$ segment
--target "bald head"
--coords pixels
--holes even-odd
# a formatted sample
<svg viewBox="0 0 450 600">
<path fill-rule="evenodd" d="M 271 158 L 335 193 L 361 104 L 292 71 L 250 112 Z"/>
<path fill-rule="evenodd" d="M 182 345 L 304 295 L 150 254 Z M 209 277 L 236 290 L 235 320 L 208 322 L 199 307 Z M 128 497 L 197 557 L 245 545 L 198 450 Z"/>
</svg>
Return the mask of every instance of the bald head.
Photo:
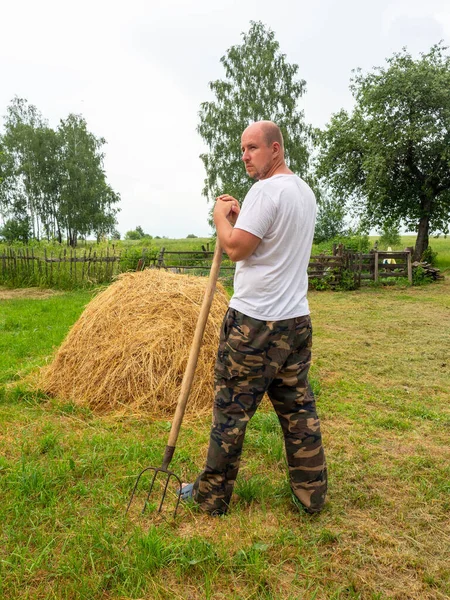
<svg viewBox="0 0 450 600">
<path fill-rule="evenodd" d="M 267 146 L 271 146 L 275 142 L 279 144 L 282 151 L 284 151 L 284 143 L 282 134 L 280 129 L 274 122 L 267 120 L 262 120 L 254 123 L 247 127 L 244 133 L 249 132 L 253 133 L 260 132 L 262 133 L 265 143 L 266 141 Z"/>
<path fill-rule="evenodd" d="M 256 180 L 265 179 L 279 173 L 292 173 L 285 164 L 284 155 L 283 140 L 281 132 L 278 126 L 274 123 L 270 121 L 258 121 L 247 127 L 243 133 L 241 138 L 242 158 L 249 176 Z"/>
</svg>

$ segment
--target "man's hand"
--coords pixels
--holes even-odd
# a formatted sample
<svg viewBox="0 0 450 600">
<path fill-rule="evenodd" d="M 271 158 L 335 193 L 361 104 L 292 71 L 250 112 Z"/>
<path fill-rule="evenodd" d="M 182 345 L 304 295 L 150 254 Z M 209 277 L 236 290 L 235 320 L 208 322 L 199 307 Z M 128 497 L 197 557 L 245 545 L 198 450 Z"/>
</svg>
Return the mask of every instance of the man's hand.
<svg viewBox="0 0 450 600">
<path fill-rule="evenodd" d="M 230 224 L 234 226 L 240 211 L 239 203 L 236 199 L 231 196 L 227 194 L 222 195 L 217 197 L 215 207 L 214 206 L 213 218 L 217 215 L 221 215 L 225 216 L 227 220 Z"/>
<path fill-rule="evenodd" d="M 225 194 L 216 198 L 216 202 L 213 213 L 213 217 L 216 228 L 217 236 L 223 249 L 231 260 L 235 262 L 243 260 L 249 256 L 255 251 L 261 240 L 256 236 L 244 230 L 238 228 L 234 228 L 240 209 L 238 201 L 230 195 Z"/>
</svg>

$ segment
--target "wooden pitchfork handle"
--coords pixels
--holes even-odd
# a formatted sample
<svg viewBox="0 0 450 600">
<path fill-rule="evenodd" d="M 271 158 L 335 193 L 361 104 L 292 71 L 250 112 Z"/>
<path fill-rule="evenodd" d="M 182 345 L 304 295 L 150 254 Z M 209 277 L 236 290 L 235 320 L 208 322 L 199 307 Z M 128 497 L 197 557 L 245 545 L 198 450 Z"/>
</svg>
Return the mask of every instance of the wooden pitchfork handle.
<svg viewBox="0 0 450 600">
<path fill-rule="evenodd" d="M 170 463 L 174 454 L 179 433 L 191 387 L 197 363 L 202 340 L 207 320 L 214 295 L 219 272 L 222 258 L 222 250 L 217 239 L 206 291 L 203 300 L 197 322 L 186 368 L 184 373 L 175 413 L 172 423 L 168 441 L 163 458 L 162 469 L 166 469 Z"/>
</svg>

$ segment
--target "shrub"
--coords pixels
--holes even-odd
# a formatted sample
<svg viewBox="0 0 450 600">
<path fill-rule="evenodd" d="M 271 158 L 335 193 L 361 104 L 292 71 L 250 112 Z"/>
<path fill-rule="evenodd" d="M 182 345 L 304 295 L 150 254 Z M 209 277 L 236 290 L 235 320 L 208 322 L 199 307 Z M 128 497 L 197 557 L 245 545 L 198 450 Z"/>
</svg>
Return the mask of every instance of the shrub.
<svg viewBox="0 0 450 600">
<path fill-rule="evenodd" d="M 423 253 L 421 257 L 421 262 L 426 262 L 432 265 L 435 265 L 436 258 L 438 254 L 437 252 L 433 251 L 431 246 L 428 246 Z"/>
<path fill-rule="evenodd" d="M 339 236 L 325 242 L 315 245 L 314 249 L 314 253 L 317 252 L 328 254 L 332 254 L 333 245 L 343 244 L 345 248 L 354 252 L 361 252 L 365 253 L 369 251 L 370 243 L 368 235 L 356 234 L 355 235 Z"/>
<path fill-rule="evenodd" d="M 138 265 L 140 259 L 144 257 L 144 253 L 142 248 L 133 247 L 129 247 L 122 254 L 120 258 L 120 272 L 135 271 Z"/>
<path fill-rule="evenodd" d="M 419 265 L 419 266 L 413 268 L 412 277 L 412 284 L 415 286 L 425 285 L 432 282 L 433 279 L 431 274 L 426 271 L 423 267 Z"/>
<path fill-rule="evenodd" d="M 325 278 L 321 278 L 313 277 L 315 278 L 310 278 L 308 283 L 309 287 L 309 289 L 313 289 L 317 291 L 319 291 L 330 290 L 331 288 L 329 281 Z"/>
<path fill-rule="evenodd" d="M 148 239 L 152 239 L 151 235 L 144 232 L 143 228 L 141 226 L 137 226 L 134 230 L 127 231 L 125 235 L 125 239 L 128 240 L 140 240 L 145 238 Z"/>
<path fill-rule="evenodd" d="M 360 252 L 364 253 L 368 252 L 370 247 L 370 243 L 368 235 L 362 234 L 357 234 L 340 238 L 339 242 L 343 244 L 346 249 L 351 250 L 355 252 Z"/>
<path fill-rule="evenodd" d="M 26 244 L 31 237 L 31 225 L 29 216 L 24 217 L 12 219 L 8 219 L 0 230 L 0 237 L 3 238 L 6 243 L 11 244 L 17 241 Z"/>
<path fill-rule="evenodd" d="M 341 291 L 348 291 L 356 289 L 354 273 L 352 271 L 345 269 L 341 271 L 338 269 L 331 269 L 323 278 L 314 277 L 309 279 L 309 288 L 318 291 L 330 290 Z"/>
<path fill-rule="evenodd" d="M 339 291 L 348 291 L 356 289 L 355 275 L 351 270 L 345 269 L 341 272 L 340 280 L 336 289 Z"/>
</svg>

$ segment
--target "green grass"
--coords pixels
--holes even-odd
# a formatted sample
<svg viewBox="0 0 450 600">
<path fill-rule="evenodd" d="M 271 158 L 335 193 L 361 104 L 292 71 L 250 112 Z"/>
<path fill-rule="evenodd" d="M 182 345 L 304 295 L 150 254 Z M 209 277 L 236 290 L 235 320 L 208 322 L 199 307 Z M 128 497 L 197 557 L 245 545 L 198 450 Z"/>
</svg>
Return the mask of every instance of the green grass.
<svg viewBox="0 0 450 600">
<path fill-rule="evenodd" d="M 0 300 L 0 495 L 0 598 L 11 599 L 229 599 L 323 600 L 378 599 L 440 600 L 450 597 L 450 571 L 448 563 L 450 492 L 450 411 L 448 406 L 450 317 L 450 283 L 446 282 L 424 288 L 370 288 L 349 292 L 314 292 L 309 295 L 315 331 L 312 382 L 318 401 L 330 475 L 329 499 L 324 513 L 310 518 L 294 505 L 287 482 L 283 445 L 278 420 L 265 402 L 249 425 L 232 508 L 228 516 L 214 519 L 185 506 L 174 521 L 166 511 L 162 518 L 150 510 L 141 516 L 141 504 L 134 503 L 128 516 L 124 512 L 134 480 L 141 467 L 160 463 L 169 430 L 168 420 L 154 421 L 140 417 L 99 416 L 64 399 L 49 399 L 16 379 L 46 361 L 90 298 L 87 292 L 66 293 L 45 298 Z M 190 417 L 183 425 L 172 467 L 184 480 L 191 481 L 203 464 L 211 419 Z M 174 507 L 171 494 L 167 508 Z"/>
<path fill-rule="evenodd" d="M 150 239 L 146 238 L 141 240 L 120 240 L 97 243 L 92 241 L 85 242 L 80 242 L 77 247 L 77 253 L 82 253 L 86 249 L 92 248 L 92 250 L 105 251 L 108 247 L 112 253 L 113 249 L 118 251 L 133 248 L 143 248 L 160 250 L 163 246 L 168 251 L 202 251 L 202 244 L 206 248 L 209 243 L 211 251 L 214 243 L 213 238 L 192 238 L 170 239 L 171 238 Z M 33 242 L 28 246 L 33 247 L 36 255 L 41 255 L 46 248 L 48 256 L 52 250 L 55 255 L 66 248 L 70 255 L 70 248 L 63 244 L 50 243 L 44 242 Z M 0 242 L 0 252 L 8 246 L 4 243 Z M 18 243 L 14 246 L 19 250 L 23 245 Z"/>
<path fill-rule="evenodd" d="M 13 300 L 0 300 L 1 305 L 0 318 L 0 384 L 11 380 L 20 378 L 36 364 L 42 364 L 43 359 L 50 353 L 53 347 L 58 347 L 65 336 L 69 327 L 74 323 L 92 296 L 92 292 L 80 291 L 61 295 L 53 295 L 43 300 L 21 298 Z"/>
</svg>

